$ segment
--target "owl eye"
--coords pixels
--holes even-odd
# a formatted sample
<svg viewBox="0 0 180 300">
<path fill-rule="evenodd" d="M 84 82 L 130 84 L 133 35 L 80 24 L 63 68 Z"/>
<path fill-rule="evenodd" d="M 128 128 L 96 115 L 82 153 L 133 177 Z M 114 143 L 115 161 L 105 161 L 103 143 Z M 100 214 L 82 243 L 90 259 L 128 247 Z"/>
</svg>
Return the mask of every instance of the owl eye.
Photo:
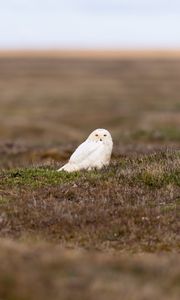
<svg viewBox="0 0 180 300">
<path fill-rule="evenodd" d="M 108 136 L 106 135 L 108 134 L 104 134 L 104 137 Z"/>
<path fill-rule="evenodd" d="M 96 137 L 98 137 L 98 134 L 95 134 Z"/>
</svg>

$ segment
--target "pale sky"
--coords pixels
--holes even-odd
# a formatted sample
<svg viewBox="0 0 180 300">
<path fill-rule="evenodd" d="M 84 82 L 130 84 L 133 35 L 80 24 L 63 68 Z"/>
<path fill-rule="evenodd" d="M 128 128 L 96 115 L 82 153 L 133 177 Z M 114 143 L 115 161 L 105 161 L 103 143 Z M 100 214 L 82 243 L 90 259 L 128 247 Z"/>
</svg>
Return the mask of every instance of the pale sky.
<svg viewBox="0 0 180 300">
<path fill-rule="evenodd" d="M 180 0 L 0 0 L 0 49 L 15 48 L 107 48 L 111 49 L 124 48 L 180 48 Z"/>
</svg>

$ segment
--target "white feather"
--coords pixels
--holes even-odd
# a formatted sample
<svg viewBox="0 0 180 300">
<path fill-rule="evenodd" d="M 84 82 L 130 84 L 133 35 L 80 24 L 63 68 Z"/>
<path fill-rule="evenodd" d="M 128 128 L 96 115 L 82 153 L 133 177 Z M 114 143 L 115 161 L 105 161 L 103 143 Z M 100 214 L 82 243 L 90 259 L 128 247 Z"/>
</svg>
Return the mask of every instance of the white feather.
<svg viewBox="0 0 180 300">
<path fill-rule="evenodd" d="M 81 144 L 75 151 L 71 156 L 69 162 L 75 163 L 79 163 L 91 156 L 98 150 L 98 148 L 102 146 L 101 142 L 96 142 L 87 140 Z"/>
</svg>

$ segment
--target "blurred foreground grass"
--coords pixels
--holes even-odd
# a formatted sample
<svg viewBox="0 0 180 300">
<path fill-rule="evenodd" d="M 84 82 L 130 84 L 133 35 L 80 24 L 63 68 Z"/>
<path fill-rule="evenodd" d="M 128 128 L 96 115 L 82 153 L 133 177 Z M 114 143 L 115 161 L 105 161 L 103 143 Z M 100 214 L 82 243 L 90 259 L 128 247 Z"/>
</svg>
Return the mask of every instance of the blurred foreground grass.
<svg viewBox="0 0 180 300">
<path fill-rule="evenodd" d="M 161 255 L 145 255 L 129 257 L 125 255 L 120 257 L 101 253 L 90 253 L 81 249 L 72 250 L 69 249 L 65 251 L 59 247 L 45 244 L 34 245 L 36 246 L 20 244 L 10 241 L 1 241 L 0 258 L 4 263 L 0 265 L 0 277 L 1 299 L 16 299 L 20 300 L 29 299 L 35 300 L 58 299 L 83 299 L 87 300 L 92 299 L 108 300 L 131 299 L 135 300 L 154 299 L 174 300 L 179 299 L 179 258 L 172 255 L 167 256 Z"/>
</svg>

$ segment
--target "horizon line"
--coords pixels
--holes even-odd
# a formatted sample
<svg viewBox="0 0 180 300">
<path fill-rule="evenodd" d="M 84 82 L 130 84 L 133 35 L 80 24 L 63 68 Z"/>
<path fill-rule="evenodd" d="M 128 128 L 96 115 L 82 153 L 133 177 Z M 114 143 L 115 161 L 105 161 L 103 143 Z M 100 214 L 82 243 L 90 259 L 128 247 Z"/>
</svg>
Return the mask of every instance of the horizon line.
<svg viewBox="0 0 180 300">
<path fill-rule="evenodd" d="M 30 57 L 34 56 L 35 57 L 40 55 L 42 57 L 46 57 L 46 56 L 71 58 L 76 57 L 88 58 L 89 57 L 95 58 L 96 57 L 100 58 L 102 57 L 106 58 L 111 57 L 117 58 L 120 57 L 124 58 L 133 57 L 160 57 L 164 58 L 172 56 L 176 57 L 180 57 L 180 48 L 126 48 L 128 49 L 122 48 L 115 49 L 101 48 L 102 49 L 96 48 L 67 48 L 68 49 L 62 48 L 23 48 L 8 48 L 6 49 L 0 49 L 0 57 Z"/>
</svg>

